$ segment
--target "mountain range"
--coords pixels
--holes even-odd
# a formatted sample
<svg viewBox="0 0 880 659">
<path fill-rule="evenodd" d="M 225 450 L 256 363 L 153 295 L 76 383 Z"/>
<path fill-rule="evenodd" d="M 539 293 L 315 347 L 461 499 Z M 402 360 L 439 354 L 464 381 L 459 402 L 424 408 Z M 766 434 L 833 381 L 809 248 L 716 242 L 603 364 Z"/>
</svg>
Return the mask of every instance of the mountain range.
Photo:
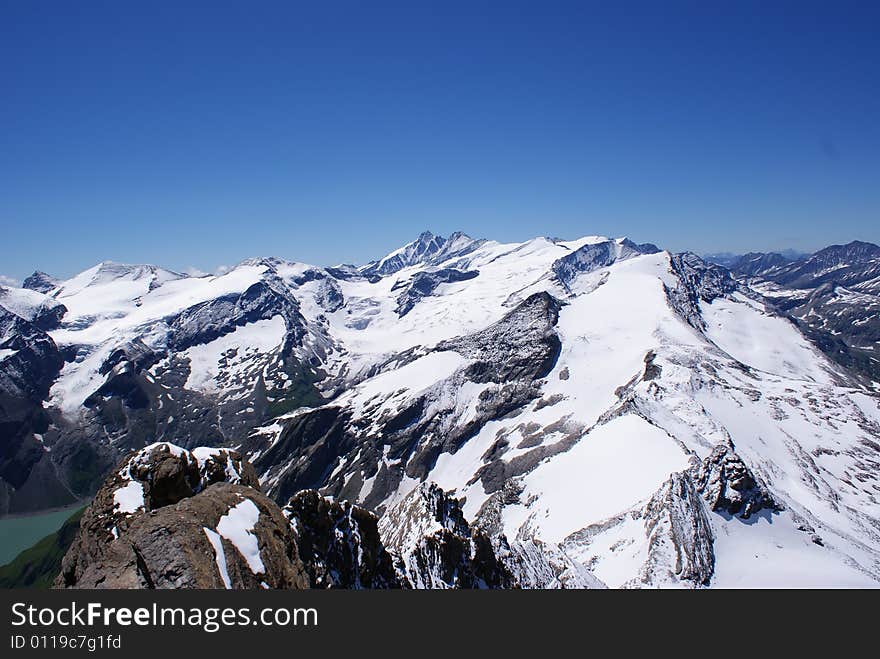
<svg viewBox="0 0 880 659">
<path fill-rule="evenodd" d="M 276 258 L 248 259 L 222 275 L 188 276 L 155 266 L 101 263 L 66 281 L 36 272 L 19 288 L 0 288 L 0 514 L 39 510 L 96 495 L 65 564 L 61 585 L 98 585 L 115 569 L 120 587 L 158 586 L 141 568 L 151 553 L 143 538 L 155 533 L 170 505 L 187 521 L 174 542 L 215 557 L 163 585 L 207 587 L 381 587 L 603 587 L 876 586 L 880 580 L 880 341 L 880 248 L 867 242 L 830 247 L 811 255 L 749 254 L 715 263 L 691 253 L 671 253 L 652 244 L 599 236 L 508 243 L 428 233 L 367 265 L 312 266 Z M 371 562 L 354 576 L 327 529 L 366 548 Z M 250 527 L 231 536 L 254 538 L 256 557 L 221 533 L 225 519 L 248 514 Z"/>
<path fill-rule="evenodd" d="M 750 253 L 736 258 L 726 264 L 743 283 L 759 293 L 779 312 L 794 320 L 803 333 L 830 358 L 846 367 L 869 385 L 880 380 L 880 356 L 877 352 L 880 333 L 880 247 L 871 243 L 855 241 L 845 245 L 833 245 L 813 253 L 792 258 L 791 253 Z"/>
</svg>

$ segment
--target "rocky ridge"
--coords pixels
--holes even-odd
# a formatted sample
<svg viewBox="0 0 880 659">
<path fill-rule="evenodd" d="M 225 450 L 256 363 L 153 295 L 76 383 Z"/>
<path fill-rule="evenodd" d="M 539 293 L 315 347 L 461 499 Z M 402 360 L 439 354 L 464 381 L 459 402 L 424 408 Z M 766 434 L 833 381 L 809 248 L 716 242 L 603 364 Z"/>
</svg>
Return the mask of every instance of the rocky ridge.
<svg viewBox="0 0 880 659">
<path fill-rule="evenodd" d="M 497 556 L 488 535 L 471 527 L 462 515 L 459 502 L 435 486 L 423 486 L 380 519 L 371 512 L 345 502 L 335 502 L 310 489 L 296 493 L 283 508 L 261 493 L 252 466 L 233 450 L 200 448 L 189 451 L 168 443 L 156 443 L 130 455 L 108 479 L 82 517 L 79 532 L 63 560 L 56 588 L 160 589 L 171 588 L 282 589 L 323 588 L 369 589 L 406 588 L 506 588 L 555 586 L 534 580 L 523 585 Z"/>
</svg>

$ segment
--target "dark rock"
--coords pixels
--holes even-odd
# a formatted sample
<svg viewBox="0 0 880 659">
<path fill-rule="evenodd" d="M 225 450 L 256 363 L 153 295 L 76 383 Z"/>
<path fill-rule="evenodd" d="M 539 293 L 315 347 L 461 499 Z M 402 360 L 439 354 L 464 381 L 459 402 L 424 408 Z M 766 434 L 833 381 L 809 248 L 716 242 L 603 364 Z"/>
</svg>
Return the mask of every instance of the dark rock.
<svg viewBox="0 0 880 659">
<path fill-rule="evenodd" d="M 665 286 L 667 298 L 672 308 L 695 329 L 704 330 L 705 324 L 700 311 L 699 301 L 710 302 L 717 298 L 729 295 L 738 290 L 738 285 L 728 269 L 705 261 L 693 253 L 686 252 L 669 256 L 672 273 L 677 277 L 677 285 L 672 288 Z"/>
<path fill-rule="evenodd" d="M 57 287 L 60 281 L 42 271 L 35 271 L 22 282 L 22 287 L 28 289 L 43 293 L 47 293 Z"/>
<path fill-rule="evenodd" d="M 696 486 L 710 506 L 713 511 L 723 511 L 747 520 L 751 515 L 763 510 L 777 511 L 781 509 L 764 485 L 760 483 L 733 449 L 732 445 L 718 445 L 703 462 L 695 477 Z"/>
<path fill-rule="evenodd" d="M 153 511 L 135 516 L 118 537 L 107 537 L 102 524 L 88 510 L 82 519 L 79 536 L 66 556 L 56 586 L 69 588 L 159 589 L 174 588 L 231 588 L 235 589 L 278 588 L 307 588 L 308 581 L 287 521 L 273 502 L 252 488 L 228 483 L 217 483 L 196 495 Z M 249 532 L 256 542 L 261 568 L 254 569 L 248 559 L 229 539 L 218 534 L 222 518 L 242 503 L 253 505 L 258 511 L 258 519 Z M 228 579 L 227 585 L 218 563 L 222 565 Z M 215 541 L 223 549 L 220 557 Z"/>
<path fill-rule="evenodd" d="M 139 451 L 123 462 L 102 487 L 82 517 L 78 536 L 65 556 L 56 586 L 84 588 L 308 588 L 308 580 L 288 522 L 276 504 L 256 490 L 258 483 L 252 467 L 233 450 L 199 449 L 189 452 L 164 442 Z M 254 568 L 254 557 L 245 556 L 224 533 L 223 518 L 239 505 L 256 507 L 255 519 L 248 533 L 256 540 L 260 567 Z M 223 569 L 230 582 L 226 585 Z"/>
<path fill-rule="evenodd" d="M 371 512 L 345 502 L 339 503 L 328 500 L 313 490 L 305 490 L 293 496 L 283 510 L 293 529 L 299 555 L 305 566 L 311 588 L 379 589 L 404 587 L 405 583 L 395 569 L 394 560 L 382 544 L 378 529 L 378 518 Z"/>
</svg>

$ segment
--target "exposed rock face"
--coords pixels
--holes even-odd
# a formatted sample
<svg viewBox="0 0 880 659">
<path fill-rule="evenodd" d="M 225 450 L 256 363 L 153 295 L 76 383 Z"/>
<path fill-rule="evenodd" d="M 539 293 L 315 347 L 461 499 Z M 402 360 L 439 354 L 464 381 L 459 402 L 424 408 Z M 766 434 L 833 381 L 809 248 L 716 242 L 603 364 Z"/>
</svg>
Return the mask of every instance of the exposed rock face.
<svg viewBox="0 0 880 659">
<path fill-rule="evenodd" d="M 764 273 L 777 272 L 793 261 L 780 253 L 761 253 L 751 252 L 736 258 L 725 266 L 738 275 L 752 276 Z"/>
<path fill-rule="evenodd" d="M 125 486 L 133 480 L 139 482 L 143 490 L 144 506 L 148 511 L 172 504 L 197 493 L 214 483 L 227 482 L 259 488 L 258 480 L 252 466 L 236 452 L 228 449 L 214 449 L 201 447 L 188 452 L 165 441 L 147 447 L 137 452 L 125 464 L 115 477 L 111 476 L 110 483 L 118 480 Z"/>
<path fill-rule="evenodd" d="M 386 546 L 400 556 L 404 576 L 414 588 L 509 588 L 518 586 L 514 576 L 496 557 L 489 536 L 478 530 L 472 530 L 462 514 L 459 502 L 434 484 L 423 484 L 400 502 L 387 511 L 380 521 L 379 529 Z"/>
<path fill-rule="evenodd" d="M 558 280 L 567 289 L 578 275 L 609 266 L 615 262 L 643 254 L 652 254 L 661 251 L 653 244 L 636 244 L 626 238 L 622 240 L 609 240 L 596 243 L 590 243 L 559 259 L 552 266 L 552 270 Z"/>
<path fill-rule="evenodd" d="M 437 351 L 452 350 L 476 361 L 466 370 L 469 378 L 477 382 L 507 383 L 518 380 L 528 381 L 545 377 L 555 363 L 562 345 L 554 330 L 562 304 L 547 292 L 541 292 L 530 296 L 496 323 L 481 331 L 459 338 L 442 342 L 435 347 Z"/>
<path fill-rule="evenodd" d="M 608 588 L 584 566 L 571 558 L 558 546 L 543 542 L 535 538 L 522 538 L 515 541 L 509 541 L 502 535 L 493 538 L 493 548 L 498 559 L 513 576 L 519 587 L 526 589 L 603 589 Z"/>
<path fill-rule="evenodd" d="M 189 307 L 168 322 L 170 329 L 169 347 L 175 350 L 182 350 L 194 345 L 209 342 L 232 331 L 237 327 L 260 320 L 267 320 L 277 315 L 284 317 L 288 332 L 288 341 L 295 342 L 301 339 L 304 334 L 304 320 L 294 299 L 287 295 L 272 280 L 255 283 L 242 293 L 229 294 Z"/>
<path fill-rule="evenodd" d="M 0 514 L 72 501 L 74 497 L 59 480 L 38 437 L 49 428 L 50 418 L 43 405 L 53 381 L 63 365 L 63 359 L 53 340 L 34 324 L 0 306 Z"/>
<path fill-rule="evenodd" d="M 755 477 L 730 445 L 719 445 L 714 448 L 712 452 L 703 462 L 696 476 L 696 485 L 713 511 L 723 511 L 747 520 L 752 514 L 765 509 L 777 512 L 780 508 L 768 491 Z"/>
<path fill-rule="evenodd" d="M 804 334 L 830 359 L 859 376 L 870 387 L 872 382 L 880 380 L 880 362 L 876 358 L 875 347 L 880 338 L 880 247 L 860 240 L 844 245 L 833 245 L 813 253 L 790 260 L 778 254 L 748 253 L 728 266 L 747 285 L 760 292 L 775 310 L 790 317 Z"/>
<path fill-rule="evenodd" d="M 88 588 L 255 588 L 264 583 L 273 588 L 306 587 L 307 583 L 288 524 L 277 505 L 260 493 L 253 467 L 232 450 L 200 448 L 190 452 L 168 443 L 157 443 L 133 454 L 110 476 L 82 517 L 79 535 L 65 557 L 57 586 Z M 224 534 L 223 519 L 241 504 L 254 507 L 255 517 L 242 526 L 235 518 L 225 526 L 239 526 L 239 533 Z M 258 546 L 257 559 L 244 557 L 234 542 L 242 536 Z"/>
<path fill-rule="evenodd" d="M 704 261 L 695 254 L 688 252 L 670 255 L 670 264 L 672 272 L 677 276 L 676 286 L 672 288 L 666 287 L 666 293 L 670 304 L 690 325 L 699 330 L 705 330 L 705 323 L 700 312 L 699 301 L 710 302 L 717 298 L 731 294 L 737 290 L 737 282 L 726 268 Z"/>
<path fill-rule="evenodd" d="M 370 278 L 376 278 L 393 274 L 404 268 L 418 264 L 430 265 L 467 254 L 477 248 L 484 241 L 472 239 L 468 236 L 460 232 L 454 232 L 447 238 L 425 231 L 419 235 L 416 240 L 389 254 L 381 260 L 372 262 L 359 270 L 361 275 Z"/>
<path fill-rule="evenodd" d="M 42 271 L 35 271 L 23 281 L 22 286 L 23 288 L 32 290 L 43 293 L 47 293 L 58 286 L 60 281 Z"/>
<path fill-rule="evenodd" d="M 519 477 L 506 480 L 504 486 L 493 493 L 482 506 L 472 526 L 487 534 L 491 538 L 495 553 L 498 559 L 514 577 L 520 587 L 528 589 L 582 589 L 607 588 L 585 566 L 571 558 L 562 547 L 526 535 L 510 540 L 503 534 L 502 512 L 504 506 L 522 503 L 522 486 Z"/>
<path fill-rule="evenodd" d="M 151 512 L 136 515 L 117 537 L 107 535 L 102 523 L 90 509 L 83 518 L 79 537 L 66 556 L 56 586 L 83 588 L 141 588 L 154 589 L 177 588 L 306 588 L 308 581 L 287 521 L 273 502 L 252 488 L 228 483 L 217 483 L 196 495 Z M 257 513 L 249 526 L 231 523 L 229 531 L 224 531 L 224 520 L 231 519 L 240 506 L 249 506 Z"/>
<path fill-rule="evenodd" d="M 469 363 L 451 376 L 403 403 L 396 410 L 357 419 L 348 407 L 335 403 L 304 412 L 287 421 L 278 439 L 271 446 L 261 445 L 259 437 L 249 440 L 243 450 L 252 451 L 265 449 L 255 463 L 267 485 L 267 493 L 282 502 L 299 490 L 317 487 L 337 499 L 355 499 L 365 478 L 375 478 L 369 499 L 362 502 L 369 508 L 385 498 L 397 488 L 404 475 L 422 480 L 442 452 L 454 452 L 488 422 L 514 412 L 540 395 L 536 381 L 546 376 L 556 363 L 562 345 L 554 330 L 561 304 L 556 298 L 542 292 L 530 296 L 497 322 L 481 331 L 438 344 L 434 352 L 454 351 L 468 359 Z M 466 422 L 458 422 L 462 411 L 455 405 L 455 392 L 471 383 L 485 385 L 474 411 Z M 494 471 L 485 471 L 495 487 L 503 484 L 504 477 L 524 472 L 539 458 L 534 455 L 517 461 L 500 479 L 493 478 L 509 466 L 496 460 Z M 333 469 L 342 455 L 346 460 L 343 471 Z M 359 473 L 355 479 L 344 477 L 353 472 Z M 405 456 L 411 456 L 404 465 L 400 459 Z"/>
<path fill-rule="evenodd" d="M 378 518 L 371 512 L 345 502 L 339 503 L 328 500 L 313 490 L 305 490 L 293 496 L 283 510 L 293 529 L 300 557 L 304 563 L 311 588 L 335 588 L 358 589 L 399 588 L 407 585 L 396 569 L 393 558 L 384 547 L 378 531 Z"/>
<path fill-rule="evenodd" d="M 650 586 L 690 585 L 695 586 L 708 585 L 713 574 L 715 558 L 713 550 L 714 534 L 703 503 L 688 472 L 674 473 L 648 503 L 644 510 L 645 529 L 648 536 L 648 557 L 641 570 L 640 581 L 630 584 L 637 587 Z"/>
<path fill-rule="evenodd" d="M 8 288 L 0 285 L 0 307 L 31 323 L 39 329 L 45 331 L 59 327 L 61 321 L 67 310 L 66 306 L 53 298 L 43 293 L 25 288 L 19 289 Z"/>
</svg>

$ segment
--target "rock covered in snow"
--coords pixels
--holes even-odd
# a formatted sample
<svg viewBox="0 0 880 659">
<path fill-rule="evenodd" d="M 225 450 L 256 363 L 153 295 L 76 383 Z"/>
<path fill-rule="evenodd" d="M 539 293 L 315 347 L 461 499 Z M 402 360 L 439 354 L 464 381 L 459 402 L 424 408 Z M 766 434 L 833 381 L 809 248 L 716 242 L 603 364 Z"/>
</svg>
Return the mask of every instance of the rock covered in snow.
<svg viewBox="0 0 880 659">
<path fill-rule="evenodd" d="M 480 530 L 472 530 L 462 513 L 459 502 L 450 496 L 434 484 L 423 484 L 386 512 L 380 520 L 379 528 L 384 544 L 401 558 L 403 575 L 414 588 L 509 588 L 518 586 L 515 577 L 495 555 L 490 538 Z"/>
<path fill-rule="evenodd" d="M 273 588 L 343 588 L 347 589 L 512 587 L 519 585 L 498 559 L 487 535 L 471 529 L 461 512 L 459 503 L 435 486 L 422 488 L 393 512 L 382 526 L 392 544 L 387 547 L 381 535 L 377 515 L 357 506 L 332 501 L 309 489 L 295 494 L 283 509 L 259 492 L 252 466 L 231 450 L 200 448 L 189 451 L 167 443 L 158 443 L 135 453 L 118 467 L 83 515 L 77 537 L 64 558 L 55 586 L 71 588 Z M 399 534 L 391 530 L 396 523 L 404 525 Z"/>
<path fill-rule="evenodd" d="M 720 266 L 705 261 L 693 253 L 687 252 L 670 255 L 670 266 L 676 277 L 675 287 L 666 287 L 667 296 L 671 305 L 689 324 L 698 329 L 706 328 L 700 310 L 700 302 L 711 302 L 716 298 L 728 295 L 737 290 L 738 286 L 730 271 Z"/>
<path fill-rule="evenodd" d="M 553 263 L 552 270 L 557 279 L 569 290 L 572 283 L 579 275 L 597 270 L 611 265 L 616 262 L 644 254 L 652 254 L 660 251 L 654 244 L 636 244 L 628 239 L 619 240 L 608 240 L 587 244 L 567 255 L 562 257 Z"/>
<path fill-rule="evenodd" d="M 58 328 L 67 310 L 63 304 L 41 292 L 24 288 L 12 288 L 0 286 L 0 306 L 33 324 L 40 330 L 47 331 Z"/>
<path fill-rule="evenodd" d="M 679 585 L 704 586 L 709 584 L 714 570 L 715 558 L 713 551 L 714 534 L 701 498 L 688 472 L 679 472 L 673 474 L 653 496 L 643 510 L 644 520 L 647 537 L 647 559 L 641 568 L 639 578 L 631 581 L 629 585 L 640 587 L 654 587 Z"/>
<path fill-rule="evenodd" d="M 397 312 L 400 317 L 406 315 L 423 298 L 429 296 L 442 284 L 466 281 L 479 276 L 479 271 L 461 271 L 450 267 L 437 270 L 432 270 L 416 273 L 410 281 L 404 284 L 405 290 L 397 297 Z"/>
<path fill-rule="evenodd" d="M 42 436 L 50 427 L 51 419 L 45 405 L 52 383 L 63 366 L 64 360 L 55 343 L 49 335 L 34 324 L 0 306 L 0 515 L 70 502 L 75 499 L 58 475 L 50 457 L 41 441 Z"/>
<path fill-rule="evenodd" d="M 447 238 L 434 235 L 428 230 L 419 235 L 417 239 L 392 252 L 380 260 L 372 262 L 359 270 L 361 275 L 369 277 L 382 277 L 394 274 L 403 269 L 411 266 L 420 264 L 429 265 L 449 260 L 470 253 L 484 242 L 472 239 L 461 232 L 455 232 Z"/>
</svg>

